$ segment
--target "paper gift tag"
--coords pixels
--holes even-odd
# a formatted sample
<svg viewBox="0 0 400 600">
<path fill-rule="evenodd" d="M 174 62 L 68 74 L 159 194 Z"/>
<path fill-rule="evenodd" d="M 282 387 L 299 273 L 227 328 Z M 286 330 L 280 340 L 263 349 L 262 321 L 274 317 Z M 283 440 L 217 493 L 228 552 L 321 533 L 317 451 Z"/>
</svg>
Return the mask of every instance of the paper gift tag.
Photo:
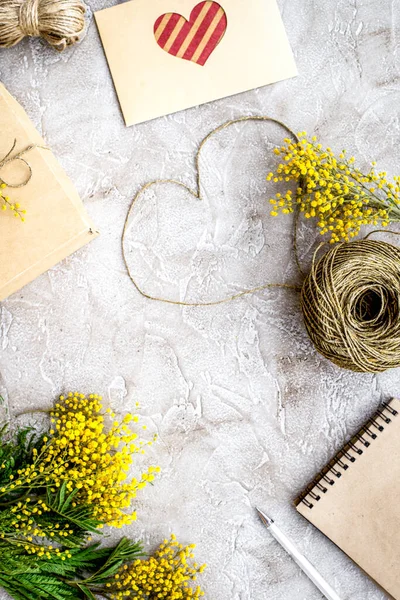
<svg viewBox="0 0 400 600">
<path fill-rule="evenodd" d="M 277 5 L 275 0 L 202 0 L 132 0 L 120 5 L 97 12 L 95 16 L 126 124 L 131 125 L 291 77 L 296 75 L 296 68 Z"/>
</svg>

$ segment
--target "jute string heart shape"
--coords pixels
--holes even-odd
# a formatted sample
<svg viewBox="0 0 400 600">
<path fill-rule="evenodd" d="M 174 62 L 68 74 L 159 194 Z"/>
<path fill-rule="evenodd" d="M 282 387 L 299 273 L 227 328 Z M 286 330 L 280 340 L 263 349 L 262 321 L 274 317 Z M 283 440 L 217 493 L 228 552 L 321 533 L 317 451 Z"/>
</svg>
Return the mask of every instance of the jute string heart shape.
<svg viewBox="0 0 400 600">
<path fill-rule="evenodd" d="M 212 302 L 188 302 L 154 296 L 144 291 L 133 276 L 126 256 L 125 239 L 131 216 L 139 198 L 149 189 L 160 184 L 172 184 L 188 192 L 194 199 L 202 200 L 202 187 L 200 169 L 200 159 L 203 146 L 217 133 L 237 123 L 250 121 L 271 122 L 279 125 L 299 143 L 297 136 L 283 123 L 273 118 L 261 116 L 250 116 L 229 121 L 208 134 L 201 143 L 195 157 L 197 184 L 195 191 L 178 180 L 166 179 L 151 181 L 140 189 L 132 201 L 125 222 L 121 240 L 123 258 L 129 276 L 137 291 L 144 297 L 150 300 L 186 307 L 214 306 L 230 302 L 247 295 L 273 288 L 285 288 L 301 292 L 300 305 L 308 334 L 318 352 L 340 367 L 357 372 L 376 373 L 400 366 L 400 249 L 385 242 L 369 240 L 371 233 L 363 239 L 339 243 L 329 249 L 321 258 L 317 259 L 317 255 L 325 243 L 320 244 L 314 254 L 310 273 L 305 275 L 298 260 L 297 237 L 298 211 L 294 223 L 293 249 L 297 265 L 304 278 L 302 287 L 284 283 L 268 283 Z M 300 180 L 296 198 L 301 200 L 305 181 Z"/>
<path fill-rule="evenodd" d="M 162 179 L 153 181 L 148 183 L 141 188 L 134 198 L 132 202 L 125 221 L 122 237 L 122 252 L 124 261 L 130 278 L 139 293 L 146 298 L 152 300 L 159 301 L 170 304 L 189 307 L 210 306 L 214 306 L 232 301 L 246 295 L 265 290 L 272 287 L 281 288 L 286 288 L 300 291 L 301 288 L 295 285 L 283 283 L 274 283 L 258 286 L 219 300 L 207 302 L 190 302 L 174 300 L 169 298 L 162 298 L 151 295 L 144 291 L 133 276 L 127 258 L 125 248 L 125 239 L 131 216 L 134 209 L 136 208 L 138 201 L 145 192 L 155 186 L 165 184 L 171 184 L 175 185 L 189 193 L 192 197 L 198 200 L 203 200 L 200 164 L 200 160 L 203 148 L 209 140 L 222 131 L 236 124 L 250 121 L 275 123 L 284 129 L 293 139 L 297 140 L 298 138 L 288 126 L 276 119 L 265 116 L 248 116 L 229 121 L 215 129 L 206 136 L 200 144 L 195 157 L 196 179 L 196 189 L 194 190 L 185 184 L 177 180 L 171 179 Z M 301 272 L 301 269 L 296 255 L 296 262 Z"/>
<path fill-rule="evenodd" d="M 189 20 L 176 13 L 167 13 L 159 17 L 155 23 L 154 28 L 155 39 L 160 47 L 172 56 L 193 62 L 203 67 L 222 39 L 227 29 L 227 17 L 223 8 L 216 2 L 207 0 L 199 3 L 193 8 Z"/>
</svg>

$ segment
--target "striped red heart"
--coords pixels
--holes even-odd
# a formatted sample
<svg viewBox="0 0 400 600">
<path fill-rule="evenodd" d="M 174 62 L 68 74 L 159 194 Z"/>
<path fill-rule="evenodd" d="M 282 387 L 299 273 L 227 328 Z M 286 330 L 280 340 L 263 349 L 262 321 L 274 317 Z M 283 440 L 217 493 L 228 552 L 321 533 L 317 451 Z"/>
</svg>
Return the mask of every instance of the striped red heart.
<svg viewBox="0 0 400 600">
<path fill-rule="evenodd" d="M 192 10 L 189 21 L 177 13 L 167 13 L 159 17 L 154 26 L 154 34 L 157 42 L 161 48 L 173 56 L 192 61 L 200 65 L 204 66 L 210 56 L 222 39 L 227 28 L 227 19 L 225 11 L 217 2 L 209 1 L 202 1 Z"/>
</svg>

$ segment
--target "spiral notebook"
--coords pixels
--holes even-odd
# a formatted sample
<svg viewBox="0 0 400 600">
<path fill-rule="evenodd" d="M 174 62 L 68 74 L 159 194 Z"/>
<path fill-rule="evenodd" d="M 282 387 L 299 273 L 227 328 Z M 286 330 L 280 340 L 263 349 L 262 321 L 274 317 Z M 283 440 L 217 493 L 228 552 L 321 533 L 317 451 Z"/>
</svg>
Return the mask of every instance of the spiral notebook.
<svg viewBox="0 0 400 600">
<path fill-rule="evenodd" d="M 297 510 L 347 554 L 395 600 L 400 600 L 400 400 L 395 399 L 383 406 L 316 477 L 296 502 Z"/>
</svg>

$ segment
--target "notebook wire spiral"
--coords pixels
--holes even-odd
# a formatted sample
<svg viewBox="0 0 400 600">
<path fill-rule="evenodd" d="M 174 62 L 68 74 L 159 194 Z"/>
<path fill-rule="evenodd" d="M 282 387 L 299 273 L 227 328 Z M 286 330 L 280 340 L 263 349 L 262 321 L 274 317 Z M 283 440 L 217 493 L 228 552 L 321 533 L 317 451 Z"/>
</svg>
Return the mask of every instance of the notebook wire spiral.
<svg viewBox="0 0 400 600">
<path fill-rule="evenodd" d="M 399 414 L 397 410 L 393 408 L 392 401 L 388 403 L 383 403 L 379 409 L 364 425 L 336 454 L 333 458 L 316 476 L 295 501 L 295 505 L 304 504 L 310 511 L 315 505 L 342 476 L 368 449 L 371 444 L 377 439 Z"/>
</svg>

